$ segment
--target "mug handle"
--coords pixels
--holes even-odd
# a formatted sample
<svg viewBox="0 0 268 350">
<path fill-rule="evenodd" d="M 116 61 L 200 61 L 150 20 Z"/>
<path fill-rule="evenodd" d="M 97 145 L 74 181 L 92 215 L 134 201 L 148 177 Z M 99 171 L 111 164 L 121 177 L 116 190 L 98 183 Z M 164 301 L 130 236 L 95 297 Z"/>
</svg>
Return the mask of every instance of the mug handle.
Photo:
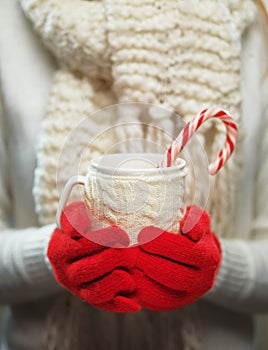
<svg viewBox="0 0 268 350">
<path fill-rule="evenodd" d="M 76 176 L 74 176 L 69 179 L 66 184 L 61 195 L 57 211 L 56 216 L 56 224 L 59 229 L 62 230 L 61 223 L 60 224 L 61 215 L 67 203 L 70 196 L 72 190 L 74 186 L 79 185 L 85 185 L 85 177 L 80 175 Z"/>
</svg>

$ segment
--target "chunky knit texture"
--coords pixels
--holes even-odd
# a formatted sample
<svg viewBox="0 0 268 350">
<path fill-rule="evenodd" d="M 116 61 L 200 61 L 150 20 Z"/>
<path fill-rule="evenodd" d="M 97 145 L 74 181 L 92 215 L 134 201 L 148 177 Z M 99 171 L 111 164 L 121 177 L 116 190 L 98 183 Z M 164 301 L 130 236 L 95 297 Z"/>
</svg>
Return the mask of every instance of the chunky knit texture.
<svg viewBox="0 0 268 350">
<path fill-rule="evenodd" d="M 186 121 L 204 107 L 215 105 L 228 109 L 235 118 L 240 127 L 240 143 L 243 135 L 240 124 L 240 39 L 243 31 L 253 18 L 254 10 L 250 0 L 228 0 L 220 2 L 210 0 L 168 1 L 138 0 L 134 1 L 120 0 L 92 1 L 20 0 L 22 7 L 46 45 L 58 60 L 60 68 L 56 74 L 51 91 L 47 114 L 43 122 L 38 152 L 38 163 L 35 175 L 34 194 L 40 225 L 54 222 L 58 201 L 58 191 L 70 176 L 77 172 L 85 173 L 89 159 L 104 152 L 118 141 L 137 137 L 158 142 L 162 147 L 166 146 L 167 137 L 161 137 L 158 130 L 138 125 L 127 126 L 123 129 L 110 131 L 108 145 L 100 139 L 88 148 L 89 157 L 84 157 L 79 165 L 77 158 L 96 134 L 113 124 L 114 118 L 103 114 L 102 121 L 91 116 L 95 110 L 118 102 L 137 101 L 161 104 L 174 109 Z M 228 237 L 233 235 L 231 229 L 235 214 L 236 182 L 240 166 L 240 150 L 238 145 L 236 152 L 222 171 L 212 179 L 210 195 L 207 208 L 212 217 L 212 226 L 217 234 Z M 199 132 L 199 139 L 208 152 L 209 160 L 216 156 L 223 142 L 225 132 L 223 124 L 206 124 Z M 168 132 L 176 133 L 177 120 L 173 118 L 169 119 L 160 114 L 148 115 L 146 122 L 162 127 Z M 127 116 L 122 112 L 117 121 L 141 121 L 142 113 L 134 108 Z M 61 154 L 63 145 L 70 132 L 85 116 L 89 116 L 87 128 L 78 128 L 75 137 L 69 138 Z M 54 324 L 62 324 L 62 309 L 55 308 L 49 332 L 55 336 Z M 184 340 L 189 346 L 191 337 L 187 335 Z M 193 349 L 198 349 L 198 341 L 194 343 Z M 118 149 L 125 152 L 124 145 Z M 142 151 L 151 151 L 150 146 Z M 206 143 L 207 137 L 211 141 Z M 228 196 L 221 195 L 228 192 Z M 57 337 L 62 338 L 58 332 Z M 74 310 L 76 305 L 73 300 Z"/>
<path fill-rule="evenodd" d="M 91 117 L 85 134 L 79 129 L 76 136 L 65 145 L 61 166 L 64 166 L 64 174 L 57 170 L 61 148 L 68 134 L 76 124 L 97 109 L 119 102 L 136 101 L 155 103 L 174 108 L 186 121 L 194 116 L 201 108 L 216 105 L 229 110 L 240 125 L 240 38 L 243 30 L 253 17 L 253 4 L 249 1 L 226 1 L 226 5 L 209 0 L 203 1 L 136 1 L 118 0 L 102 2 L 38 1 L 21 0 L 22 6 L 46 44 L 65 68 L 60 70 L 55 77 L 48 108 L 48 112 L 43 124 L 43 132 L 39 147 L 35 186 L 34 193 L 41 224 L 49 223 L 54 220 L 58 198 L 56 179 L 60 188 L 77 169 L 68 157 L 72 154 L 67 150 L 76 149 L 78 155 L 96 134 L 113 123 L 113 118 L 104 115 L 102 120 L 96 120 Z M 239 153 L 239 148 L 222 171 L 211 180 L 211 191 L 207 210 L 212 213 L 212 224 L 216 232 L 228 236 L 232 235 L 229 224 L 230 213 L 235 213 L 235 194 Z M 166 146 L 166 139 L 159 138 L 158 131 L 136 126 L 127 126 L 119 135 L 110 136 L 109 143 L 99 142 L 89 153 L 91 157 L 104 153 L 114 142 L 136 137 L 153 140 Z M 200 140 L 205 146 L 205 138 L 209 133 L 212 144 L 206 147 L 210 159 L 217 154 L 223 143 L 225 130 L 222 124 L 207 123 L 200 131 Z M 147 122 L 154 123 L 173 134 L 176 120 L 168 120 L 158 115 L 149 115 Z M 128 114 L 122 113 L 120 121 L 142 121 L 139 110 Z M 89 161 L 88 157 L 81 164 L 80 171 L 85 172 Z M 223 190 L 229 192 L 228 199 L 219 195 Z M 240 130 L 240 141 L 244 131 Z"/>
</svg>

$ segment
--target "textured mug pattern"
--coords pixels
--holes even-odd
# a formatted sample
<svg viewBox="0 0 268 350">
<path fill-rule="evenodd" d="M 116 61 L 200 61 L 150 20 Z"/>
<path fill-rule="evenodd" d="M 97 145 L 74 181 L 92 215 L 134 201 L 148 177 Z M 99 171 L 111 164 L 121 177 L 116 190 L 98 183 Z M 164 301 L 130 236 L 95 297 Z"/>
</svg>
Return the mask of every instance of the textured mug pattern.
<svg viewBox="0 0 268 350">
<path fill-rule="evenodd" d="M 84 197 L 91 214 L 92 229 L 97 229 L 112 225 L 117 225 L 128 232 L 132 244 L 136 243 L 136 239 L 140 230 L 144 227 L 153 225 L 162 228 L 171 232 L 178 233 L 180 220 L 182 217 L 184 209 L 185 177 L 187 173 L 184 160 L 182 164 L 178 167 L 159 169 L 153 169 L 147 173 L 147 172 L 119 174 L 116 171 L 112 174 L 106 174 L 96 169 L 90 169 L 85 179 L 84 193 Z"/>
</svg>

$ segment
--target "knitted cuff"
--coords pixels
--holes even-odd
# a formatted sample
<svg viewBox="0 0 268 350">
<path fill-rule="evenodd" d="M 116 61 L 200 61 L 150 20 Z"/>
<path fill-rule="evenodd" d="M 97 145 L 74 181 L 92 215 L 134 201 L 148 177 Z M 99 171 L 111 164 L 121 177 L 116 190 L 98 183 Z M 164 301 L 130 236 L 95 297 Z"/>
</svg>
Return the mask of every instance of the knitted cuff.
<svg viewBox="0 0 268 350">
<path fill-rule="evenodd" d="M 24 236 L 25 242 L 24 242 L 21 256 L 23 261 L 24 269 L 24 276 L 28 283 L 31 284 L 44 285 L 49 286 L 50 283 L 55 284 L 55 280 L 53 276 L 52 269 L 46 254 L 49 240 L 55 228 L 55 224 L 51 224 L 38 229 L 38 231 L 34 233 L 30 233 Z"/>
<path fill-rule="evenodd" d="M 203 299 L 231 308 L 237 309 L 237 303 L 240 303 L 247 299 L 251 293 L 254 283 L 254 270 L 251 252 L 247 242 L 238 240 L 219 239 L 221 245 L 222 255 L 221 263 L 215 281 L 213 288 L 203 297 Z"/>
<path fill-rule="evenodd" d="M 56 225 L 48 225 L 41 228 L 30 228 L 17 230 L 11 229 L 2 230 L 0 237 L 0 300 L 1 303 L 17 303 L 26 301 L 55 294 L 62 289 L 54 277 L 50 267 L 47 261 L 46 254 L 48 243 Z"/>
</svg>

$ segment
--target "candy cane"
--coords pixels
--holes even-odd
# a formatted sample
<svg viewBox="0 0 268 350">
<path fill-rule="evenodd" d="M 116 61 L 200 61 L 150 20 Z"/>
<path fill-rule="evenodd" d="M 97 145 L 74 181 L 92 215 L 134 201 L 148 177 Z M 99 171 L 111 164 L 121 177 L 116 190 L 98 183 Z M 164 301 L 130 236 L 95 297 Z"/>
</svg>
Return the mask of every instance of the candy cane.
<svg viewBox="0 0 268 350">
<path fill-rule="evenodd" d="M 230 114 L 227 111 L 215 107 L 203 110 L 198 114 L 189 122 L 188 122 L 184 128 L 168 149 L 158 167 L 168 167 L 172 166 L 177 158 L 179 153 L 185 146 L 189 140 L 202 124 L 208 120 L 214 118 L 218 118 L 225 124 L 226 128 L 226 140 L 223 149 L 219 153 L 217 157 L 209 166 L 209 173 L 212 175 L 216 174 L 222 167 L 228 159 L 232 153 L 234 149 L 237 138 L 237 126 Z"/>
</svg>

